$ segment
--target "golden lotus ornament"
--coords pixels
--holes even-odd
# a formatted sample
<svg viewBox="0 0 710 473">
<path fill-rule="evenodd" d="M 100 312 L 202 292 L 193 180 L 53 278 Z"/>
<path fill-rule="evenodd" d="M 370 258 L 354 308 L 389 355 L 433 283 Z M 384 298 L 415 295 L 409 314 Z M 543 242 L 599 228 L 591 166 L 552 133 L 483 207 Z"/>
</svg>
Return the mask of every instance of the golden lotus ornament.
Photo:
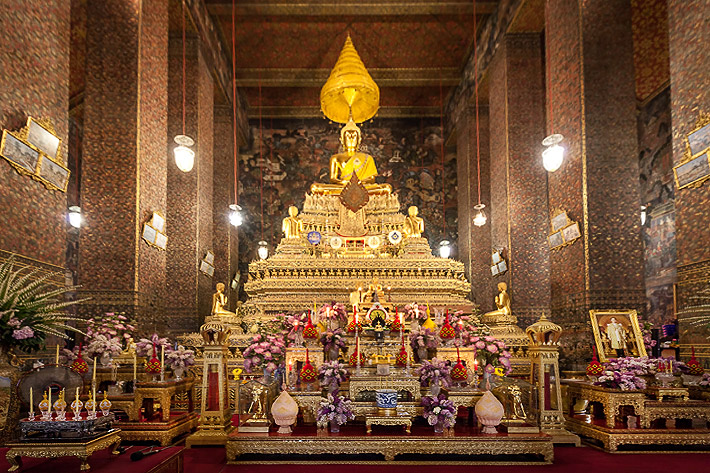
<svg viewBox="0 0 710 473">
<path fill-rule="evenodd" d="M 339 57 L 328 79 L 322 88 L 320 94 L 321 110 L 325 116 L 334 122 L 341 123 L 347 123 L 351 115 L 354 122 L 361 123 L 375 116 L 379 108 L 380 91 L 377 85 L 368 72 L 348 35 Z"/>
</svg>

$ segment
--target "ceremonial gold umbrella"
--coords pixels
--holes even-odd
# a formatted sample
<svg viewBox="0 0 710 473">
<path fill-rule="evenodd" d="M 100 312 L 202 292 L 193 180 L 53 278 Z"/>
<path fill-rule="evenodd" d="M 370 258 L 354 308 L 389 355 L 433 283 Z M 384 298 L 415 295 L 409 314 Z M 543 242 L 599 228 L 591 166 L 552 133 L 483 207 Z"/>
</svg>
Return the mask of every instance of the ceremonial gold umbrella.
<svg viewBox="0 0 710 473">
<path fill-rule="evenodd" d="M 349 35 L 348 36 L 339 57 L 328 79 L 321 90 L 320 98 L 322 111 L 326 117 L 335 122 L 346 123 L 352 113 L 353 122 L 361 123 L 375 116 L 379 108 L 379 89 L 366 69 L 355 48 Z"/>
</svg>

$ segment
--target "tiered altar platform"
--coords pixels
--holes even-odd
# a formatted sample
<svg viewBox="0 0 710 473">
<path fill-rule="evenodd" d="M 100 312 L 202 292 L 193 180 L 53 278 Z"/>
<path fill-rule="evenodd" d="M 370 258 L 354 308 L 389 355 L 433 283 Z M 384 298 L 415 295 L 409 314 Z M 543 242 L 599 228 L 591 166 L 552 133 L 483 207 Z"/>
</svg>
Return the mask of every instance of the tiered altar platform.
<svg viewBox="0 0 710 473">
<path fill-rule="evenodd" d="M 552 438 L 545 434 L 513 434 L 501 433 L 493 435 L 482 434 L 476 428 L 464 425 L 456 426 L 453 432 L 435 435 L 431 426 L 414 424 L 410 435 L 404 434 L 402 428 L 394 427 L 373 430 L 372 434 L 366 434 L 366 427 L 360 424 L 342 426 L 339 433 L 320 432 L 313 426 L 295 426 L 292 434 L 284 435 L 278 434 L 275 428 L 267 434 L 234 433 L 230 436 L 227 446 L 227 461 L 232 464 L 241 463 L 286 460 L 290 463 L 305 461 L 312 463 L 328 463 L 339 460 L 346 461 L 391 462 L 395 461 L 445 463 L 526 464 L 551 464 L 554 457 Z"/>
</svg>

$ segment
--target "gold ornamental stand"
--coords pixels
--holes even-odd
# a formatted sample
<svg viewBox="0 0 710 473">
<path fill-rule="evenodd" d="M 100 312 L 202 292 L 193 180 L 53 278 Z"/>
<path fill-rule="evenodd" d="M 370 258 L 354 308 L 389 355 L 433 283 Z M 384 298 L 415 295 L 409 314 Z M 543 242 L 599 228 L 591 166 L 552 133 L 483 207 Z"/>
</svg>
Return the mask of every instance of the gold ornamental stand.
<svg viewBox="0 0 710 473">
<path fill-rule="evenodd" d="M 110 448 L 113 455 L 118 455 L 117 447 L 120 445 L 121 439 L 119 435 L 121 429 L 114 429 L 101 436 L 85 442 L 70 441 L 48 442 L 30 442 L 29 441 L 8 443 L 5 446 L 10 448 L 6 454 L 6 459 L 10 465 L 9 472 L 18 470 L 22 465 L 21 457 L 44 458 L 55 458 L 71 456 L 78 457 L 81 461 L 80 471 L 85 471 L 89 470 L 90 466 L 88 462 L 89 457 L 95 452 L 106 448 Z"/>
</svg>

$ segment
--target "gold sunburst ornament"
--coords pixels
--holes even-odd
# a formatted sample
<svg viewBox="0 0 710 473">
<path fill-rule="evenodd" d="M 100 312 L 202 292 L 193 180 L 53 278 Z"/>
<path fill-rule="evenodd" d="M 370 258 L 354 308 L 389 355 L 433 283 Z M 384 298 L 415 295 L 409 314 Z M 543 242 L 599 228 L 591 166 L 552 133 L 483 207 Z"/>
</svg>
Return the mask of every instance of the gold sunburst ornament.
<svg viewBox="0 0 710 473">
<path fill-rule="evenodd" d="M 328 79 L 322 88 L 320 94 L 321 110 L 325 116 L 334 122 L 341 123 L 347 123 L 351 115 L 354 122 L 361 123 L 375 116 L 379 108 L 379 101 L 380 95 L 379 88 L 370 75 L 355 48 L 349 34 L 339 57 Z"/>
</svg>

